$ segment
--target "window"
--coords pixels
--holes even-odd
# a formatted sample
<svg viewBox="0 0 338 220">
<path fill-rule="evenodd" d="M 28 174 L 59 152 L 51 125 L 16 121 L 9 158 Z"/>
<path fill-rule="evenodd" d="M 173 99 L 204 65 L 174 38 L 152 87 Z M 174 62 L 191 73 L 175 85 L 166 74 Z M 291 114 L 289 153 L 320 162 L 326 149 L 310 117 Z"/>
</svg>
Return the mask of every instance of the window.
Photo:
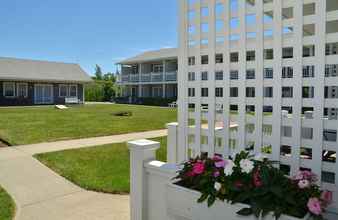
<svg viewBox="0 0 338 220">
<path fill-rule="evenodd" d="M 313 139 L 313 128 L 303 127 L 302 126 L 301 134 L 303 139 Z"/>
<path fill-rule="evenodd" d="M 224 28 L 224 24 L 223 20 L 216 20 L 215 22 L 216 32 L 222 32 L 223 26 Z"/>
<path fill-rule="evenodd" d="M 293 87 L 282 87 L 282 98 L 292 98 L 293 96 Z"/>
<path fill-rule="evenodd" d="M 208 45 L 209 41 L 208 39 L 201 39 L 201 45 Z"/>
<path fill-rule="evenodd" d="M 333 98 L 337 99 L 338 97 L 338 86 L 325 86 L 324 91 L 325 98 L 326 98 L 329 99 L 327 98 L 333 99 Z"/>
<path fill-rule="evenodd" d="M 208 64 L 209 62 L 208 55 L 202 55 L 201 58 L 201 64 L 204 65 Z"/>
<path fill-rule="evenodd" d="M 283 156 L 290 157 L 291 155 L 291 146 L 286 145 L 282 145 L 280 149 L 280 153 L 282 157 Z"/>
<path fill-rule="evenodd" d="M 288 48 L 283 48 L 282 53 L 282 58 L 286 59 L 289 58 L 293 58 L 293 47 L 286 47 Z"/>
<path fill-rule="evenodd" d="M 205 81 L 208 80 L 208 72 L 204 71 L 205 72 L 201 72 L 201 80 Z"/>
<path fill-rule="evenodd" d="M 326 54 L 327 56 L 332 55 L 334 55 L 338 54 L 338 42 L 334 42 L 336 43 L 327 43 L 326 46 Z"/>
<path fill-rule="evenodd" d="M 68 95 L 68 86 L 66 85 L 59 85 L 59 97 L 67 97 Z"/>
<path fill-rule="evenodd" d="M 6 97 L 10 98 L 11 97 L 15 97 L 15 83 L 13 82 L 6 82 L 4 83 L 3 84 L 3 96 Z"/>
<path fill-rule="evenodd" d="M 223 63 L 223 54 L 216 54 L 215 57 L 215 62 L 218 63 Z"/>
<path fill-rule="evenodd" d="M 315 45 L 307 45 L 303 46 L 303 57 L 311 57 L 315 56 Z"/>
<path fill-rule="evenodd" d="M 336 142 L 337 140 L 337 130 L 327 129 L 326 128 L 323 132 L 323 140 L 325 141 L 332 142 Z"/>
<path fill-rule="evenodd" d="M 273 77 L 273 68 L 264 68 L 264 79 L 272 79 Z"/>
<path fill-rule="evenodd" d="M 209 27 L 208 23 L 202 23 L 201 26 L 201 30 L 204 34 L 205 33 L 209 32 Z"/>
<path fill-rule="evenodd" d="M 283 67 L 282 72 L 282 78 L 293 78 L 293 67 Z"/>
<path fill-rule="evenodd" d="M 310 3 L 308 4 L 304 4 L 303 7 L 303 16 L 314 15 L 315 13 L 315 3 Z"/>
<path fill-rule="evenodd" d="M 224 43 L 224 37 L 220 36 L 217 36 L 216 39 L 216 43 L 220 44 Z"/>
<path fill-rule="evenodd" d="M 308 36 L 312 36 L 315 35 L 315 24 L 305 24 L 307 25 L 303 25 L 303 35 L 304 37 Z"/>
<path fill-rule="evenodd" d="M 238 87 L 230 87 L 230 97 L 238 97 Z"/>
<path fill-rule="evenodd" d="M 255 87 L 247 87 L 246 90 L 246 97 L 255 97 Z"/>
<path fill-rule="evenodd" d="M 188 20 L 191 21 L 195 18 L 195 11 L 192 10 L 188 12 Z"/>
<path fill-rule="evenodd" d="M 215 96 L 218 97 L 223 97 L 223 88 L 219 87 L 218 87 L 216 88 L 215 89 Z"/>
<path fill-rule="evenodd" d="M 329 120 L 338 120 L 338 108 L 324 108 L 324 118 L 327 118 Z"/>
<path fill-rule="evenodd" d="M 286 137 L 292 137 L 292 127 L 290 126 L 282 126 L 281 132 L 282 132 L 281 136 Z"/>
<path fill-rule="evenodd" d="M 20 97 L 27 97 L 28 95 L 28 84 L 26 83 L 18 83 L 17 86 L 17 96 Z"/>
<path fill-rule="evenodd" d="M 302 97 L 305 98 L 314 98 L 314 87 L 303 87 L 302 90 Z"/>
<path fill-rule="evenodd" d="M 204 16 L 209 16 L 209 11 L 208 7 L 202 7 L 201 10 L 201 16 L 206 17 Z"/>
<path fill-rule="evenodd" d="M 69 88 L 69 96 L 72 97 L 77 97 L 77 85 L 70 85 Z"/>
<path fill-rule="evenodd" d="M 237 62 L 239 61 L 239 53 L 237 52 L 232 52 L 234 53 L 230 53 L 230 62 L 234 62 L 232 63 Z"/>
<path fill-rule="evenodd" d="M 188 81 L 195 81 L 195 72 L 189 72 L 188 75 Z"/>
<path fill-rule="evenodd" d="M 249 61 L 255 61 L 255 51 L 247 51 L 246 54 L 246 60 Z"/>
<path fill-rule="evenodd" d="M 223 71 L 216 71 L 215 74 L 215 80 L 223 80 Z"/>
<path fill-rule="evenodd" d="M 254 115 L 255 113 L 255 105 L 246 105 L 246 113 L 249 114 Z"/>
<path fill-rule="evenodd" d="M 303 66 L 303 77 L 306 78 L 311 78 L 315 77 L 315 66 L 313 65 L 309 65 L 311 66 Z"/>
<path fill-rule="evenodd" d="M 272 98 L 273 96 L 273 87 L 264 87 L 263 94 L 265 98 Z"/>
<path fill-rule="evenodd" d="M 189 57 L 188 60 L 188 65 L 191 66 L 195 65 L 195 57 L 193 56 L 191 57 Z"/>
<path fill-rule="evenodd" d="M 293 18 L 293 8 L 291 7 L 287 8 L 283 8 L 282 11 L 283 19 L 288 19 Z"/>
<path fill-rule="evenodd" d="M 273 55 L 273 49 L 264 49 L 264 59 L 268 60 L 272 60 L 274 56 Z"/>
<path fill-rule="evenodd" d="M 263 106 L 263 112 L 265 116 L 271 116 L 273 112 L 273 106 Z"/>
<path fill-rule="evenodd" d="M 251 70 L 247 70 L 246 73 L 246 79 L 255 79 L 255 70 L 253 69 L 249 69 Z"/>
<path fill-rule="evenodd" d="M 231 18 L 230 23 L 230 28 L 233 29 L 239 28 L 239 18 Z"/>
<path fill-rule="evenodd" d="M 204 97 L 208 97 L 208 88 L 201 88 L 201 96 Z"/>
<path fill-rule="evenodd" d="M 188 88 L 188 96 L 191 97 L 195 97 L 195 88 Z"/>
<path fill-rule="evenodd" d="M 162 73 L 163 71 L 163 65 L 161 64 L 154 64 L 153 67 L 153 72 L 156 73 Z"/>
<path fill-rule="evenodd" d="M 191 35 L 195 34 L 196 30 L 195 26 L 191 25 L 188 27 L 188 31 L 189 35 Z"/>
<path fill-rule="evenodd" d="M 217 3 L 215 7 L 215 11 L 216 15 L 220 15 L 224 10 L 224 5 L 221 3 Z"/>
<path fill-rule="evenodd" d="M 238 74 L 238 70 L 231 70 L 230 73 L 230 80 L 238 80 L 239 78 Z"/>
<path fill-rule="evenodd" d="M 337 77 L 338 75 L 338 64 L 326 64 L 325 69 L 325 77 Z"/>
</svg>

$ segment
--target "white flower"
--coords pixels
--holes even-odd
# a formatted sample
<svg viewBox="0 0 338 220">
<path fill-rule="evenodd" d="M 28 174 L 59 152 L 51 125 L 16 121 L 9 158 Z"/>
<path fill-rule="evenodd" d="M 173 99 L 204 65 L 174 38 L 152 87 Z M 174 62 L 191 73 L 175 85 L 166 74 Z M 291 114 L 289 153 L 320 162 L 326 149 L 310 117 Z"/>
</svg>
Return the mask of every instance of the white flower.
<svg viewBox="0 0 338 220">
<path fill-rule="evenodd" d="M 234 166 L 235 166 L 234 162 L 231 160 L 225 160 L 224 174 L 227 176 L 228 176 L 232 175 Z"/>
<path fill-rule="evenodd" d="M 253 169 L 254 168 L 254 164 L 251 160 L 247 159 L 242 159 L 240 162 L 241 171 L 244 173 L 250 173 Z"/>
<path fill-rule="evenodd" d="M 222 186 L 219 182 L 215 182 L 214 187 L 216 191 L 219 191 L 220 190 Z"/>
<path fill-rule="evenodd" d="M 298 183 L 298 187 L 302 189 L 309 187 L 310 183 L 308 180 L 300 180 Z"/>
</svg>

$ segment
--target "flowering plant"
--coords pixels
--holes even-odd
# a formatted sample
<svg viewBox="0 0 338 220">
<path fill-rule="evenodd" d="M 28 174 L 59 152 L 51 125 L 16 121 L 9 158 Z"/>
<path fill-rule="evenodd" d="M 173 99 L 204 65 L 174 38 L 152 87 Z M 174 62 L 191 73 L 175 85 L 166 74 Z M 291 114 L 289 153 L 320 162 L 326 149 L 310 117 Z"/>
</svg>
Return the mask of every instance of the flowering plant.
<svg viewBox="0 0 338 220">
<path fill-rule="evenodd" d="M 201 196 L 198 200 L 199 203 L 207 201 L 209 208 L 217 199 L 233 203 L 243 203 L 249 205 L 249 208 L 243 208 L 236 213 L 244 216 L 254 215 L 258 217 L 273 213 L 277 220 L 282 214 L 302 218 L 308 213 L 316 220 L 321 220 L 326 207 L 331 203 L 332 197 L 332 193 L 327 191 L 321 191 L 316 183 L 317 181 L 316 175 L 309 171 L 301 171 L 295 176 L 291 178 L 286 177 L 283 172 L 273 166 L 276 163 L 260 156 L 250 156 L 248 152 L 243 151 L 236 155 L 231 159 L 225 159 L 219 156 L 215 156 L 211 159 L 206 156 L 201 156 L 190 160 L 183 164 L 183 168 L 179 172 L 176 178 L 180 180 L 177 184 L 201 192 Z"/>
</svg>

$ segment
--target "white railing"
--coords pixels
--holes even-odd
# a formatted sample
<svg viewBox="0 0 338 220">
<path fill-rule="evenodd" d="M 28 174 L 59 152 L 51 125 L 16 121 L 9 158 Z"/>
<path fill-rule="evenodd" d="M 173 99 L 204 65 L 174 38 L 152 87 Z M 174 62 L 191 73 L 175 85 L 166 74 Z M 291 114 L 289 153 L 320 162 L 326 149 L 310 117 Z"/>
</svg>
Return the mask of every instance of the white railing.
<svg viewBox="0 0 338 220">
<path fill-rule="evenodd" d="M 165 74 L 161 73 L 145 73 L 138 75 L 140 74 L 122 74 L 122 82 L 126 83 L 131 82 L 131 83 L 140 82 L 173 82 L 177 81 L 177 71 L 173 72 L 166 72 Z"/>
</svg>

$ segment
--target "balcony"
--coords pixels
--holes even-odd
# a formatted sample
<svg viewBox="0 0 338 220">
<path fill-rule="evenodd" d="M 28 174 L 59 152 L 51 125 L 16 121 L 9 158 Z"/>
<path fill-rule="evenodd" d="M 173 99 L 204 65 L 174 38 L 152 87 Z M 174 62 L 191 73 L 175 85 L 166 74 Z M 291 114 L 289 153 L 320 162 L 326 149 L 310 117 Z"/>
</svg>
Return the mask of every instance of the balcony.
<svg viewBox="0 0 338 220">
<path fill-rule="evenodd" d="M 122 83 L 149 83 L 168 82 L 176 82 L 177 80 L 177 71 L 173 72 L 159 73 L 144 73 L 139 76 L 139 74 L 122 74 Z"/>
</svg>

